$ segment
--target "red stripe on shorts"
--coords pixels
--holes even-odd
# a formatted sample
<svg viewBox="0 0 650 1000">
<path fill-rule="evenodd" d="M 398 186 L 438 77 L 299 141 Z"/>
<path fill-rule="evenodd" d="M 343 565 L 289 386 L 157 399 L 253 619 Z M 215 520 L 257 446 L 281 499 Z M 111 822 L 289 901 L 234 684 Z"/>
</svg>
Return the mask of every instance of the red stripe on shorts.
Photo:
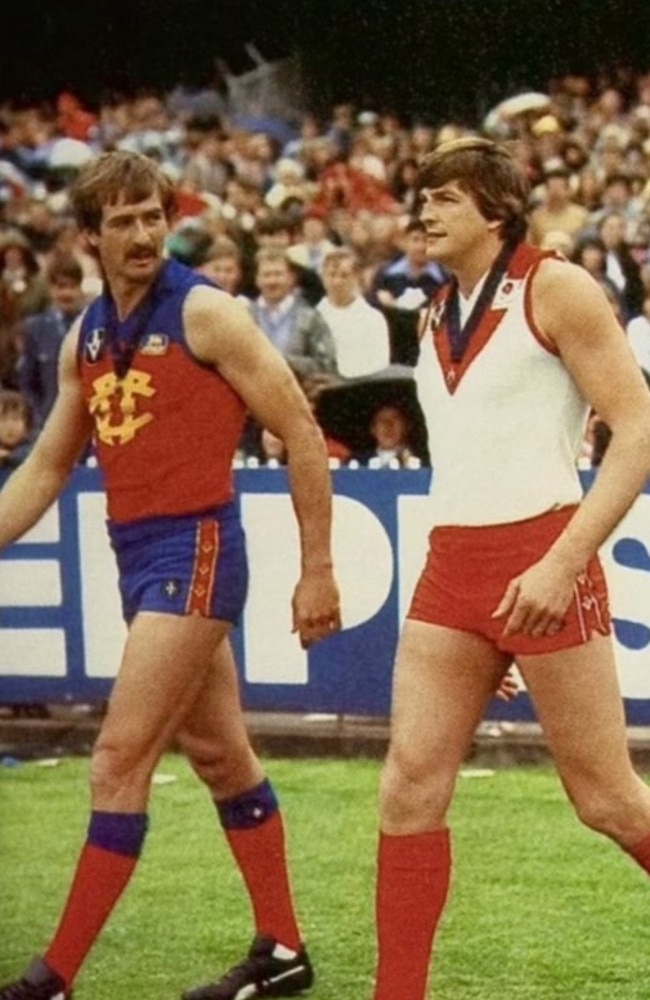
<svg viewBox="0 0 650 1000">
<path fill-rule="evenodd" d="M 188 614 L 210 617 L 216 577 L 216 569 L 219 550 L 219 523 L 213 519 L 203 519 L 198 522 L 196 531 L 194 563 L 186 610 Z"/>
</svg>

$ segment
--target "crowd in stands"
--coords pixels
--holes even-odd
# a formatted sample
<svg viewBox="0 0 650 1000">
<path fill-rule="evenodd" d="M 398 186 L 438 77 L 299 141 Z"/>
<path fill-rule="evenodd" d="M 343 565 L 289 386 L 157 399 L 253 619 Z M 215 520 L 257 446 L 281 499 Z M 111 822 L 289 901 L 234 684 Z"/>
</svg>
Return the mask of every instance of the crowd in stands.
<svg viewBox="0 0 650 1000">
<path fill-rule="evenodd" d="M 0 466 L 19 462 L 48 414 L 56 389 L 56 363 L 60 342 L 83 306 L 103 287 L 96 261 L 87 251 L 68 209 L 67 189 L 82 162 L 106 149 L 127 148 L 156 158 L 177 186 L 178 216 L 168 240 L 168 254 L 207 275 L 243 302 L 295 371 L 324 429 L 333 461 L 410 468 L 427 461 L 412 400 L 412 368 L 418 357 L 417 323 L 425 302 L 447 279 L 441 268 L 426 259 L 425 232 L 417 217 L 415 178 L 420 158 L 441 141 L 473 132 L 510 142 L 531 182 L 530 241 L 558 252 L 589 270 L 605 290 L 643 370 L 650 373 L 650 73 L 619 72 L 607 80 L 570 75 L 549 81 L 547 101 L 499 115 L 498 110 L 473 125 L 402 120 L 399 115 L 341 103 L 325 121 L 308 114 L 282 128 L 242 128 L 210 105 L 209 96 L 145 94 L 108 99 L 92 111 L 67 92 L 50 104 L 0 106 Z M 241 461 L 282 464 L 282 445 L 250 421 L 241 443 Z M 587 458 L 598 435 L 596 414 L 584 441 Z"/>
</svg>

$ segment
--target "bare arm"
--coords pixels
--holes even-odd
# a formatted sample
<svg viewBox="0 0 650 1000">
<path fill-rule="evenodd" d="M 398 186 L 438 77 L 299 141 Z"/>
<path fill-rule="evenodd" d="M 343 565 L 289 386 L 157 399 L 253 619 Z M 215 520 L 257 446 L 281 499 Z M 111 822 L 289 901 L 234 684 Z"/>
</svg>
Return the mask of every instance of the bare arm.
<svg viewBox="0 0 650 1000">
<path fill-rule="evenodd" d="M 285 361 L 254 323 L 247 311 L 239 302 L 217 290 L 201 287 L 193 290 L 187 301 L 184 315 L 188 344 L 199 359 L 216 367 L 242 398 L 257 420 L 284 441 L 287 450 L 290 490 L 298 524 L 301 549 L 302 577 L 294 597 L 294 624 L 306 644 L 340 626 L 338 596 L 332 574 L 331 539 L 331 482 L 325 443 L 305 396 Z"/>
<path fill-rule="evenodd" d="M 77 324 L 74 325 L 63 344 L 59 364 L 59 394 L 50 415 L 25 461 L 10 477 L 0 493 L 0 550 L 19 538 L 36 523 L 58 496 L 90 435 L 91 424 L 82 396 L 76 370 L 75 351 Z"/>
<path fill-rule="evenodd" d="M 553 552 L 579 573 L 620 521 L 644 486 L 650 475 L 650 394 L 625 337 L 603 292 L 585 271 L 576 266 L 547 262 L 540 271 L 534 291 L 533 311 L 540 328 L 556 346 L 586 400 L 611 429 L 612 437 L 594 483 L 565 531 L 553 548 Z"/>
<path fill-rule="evenodd" d="M 630 507 L 650 476 L 650 394 L 624 335 L 603 292 L 589 275 L 577 266 L 548 261 L 541 266 L 533 288 L 533 313 L 539 329 L 557 349 L 586 400 L 611 429 L 612 437 L 594 483 L 564 530 L 542 559 L 510 583 L 494 617 L 507 616 L 505 633 L 551 634 L 561 628 L 563 616 L 569 604 L 576 579 Z"/>
</svg>

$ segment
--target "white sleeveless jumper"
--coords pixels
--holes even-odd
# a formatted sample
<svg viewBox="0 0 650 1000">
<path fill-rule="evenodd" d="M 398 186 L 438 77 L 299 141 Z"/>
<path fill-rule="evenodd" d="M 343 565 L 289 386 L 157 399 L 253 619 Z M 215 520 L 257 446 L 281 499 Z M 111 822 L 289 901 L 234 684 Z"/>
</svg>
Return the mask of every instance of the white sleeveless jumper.
<svg viewBox="0 0 650 1000">
<path fill-rule="evenodd" d="M 419 399 L 426 419 L 433 472 L 430 496 L 432 522 L 437 525 L 485 525 L 519 521 L 562 506 L 579 502 L 583 494 L 577 470 L 577 460 L 589 408 L 557 353 L 541 337 L 534 324 L 530 306 L 531 284 L 538 265 L 548 255 L 526 244 L 519 245 L 460 362 L 453 362 L 444 317 L 444 307 L 449 288 L 442 289 L 432 305 L 424 330 L 416 375 Z"/>
</svg>

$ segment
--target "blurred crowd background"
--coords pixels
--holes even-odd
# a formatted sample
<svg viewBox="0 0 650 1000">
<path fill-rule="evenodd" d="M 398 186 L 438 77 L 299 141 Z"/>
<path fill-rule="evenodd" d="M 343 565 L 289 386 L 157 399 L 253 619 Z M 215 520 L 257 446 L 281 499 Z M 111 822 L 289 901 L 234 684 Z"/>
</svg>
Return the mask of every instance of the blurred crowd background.
<svg viewBox="0 0 650 1000">
<path fill-rule="evenodd" d="M 589 270 L 605 290 L 643 370 L 650 371 L 650 73 L 629 68 L 591 75 L 571 73 L 551 77 L 540 90 L 509 89 L 474 121 L 402 114 L 371 102 L 340 101 L 318 114 L 293 106 L 291 61 L 267 63 L 259 57 L 254 71 L 229 80 L 228 98 L 218 86 L 136 89 L 87 102 L 68 88 L 45 100 L 6 99 L 0 106 L 0 467 L 22 462 L 50 409 L 56 390 L 56 362 L 62 337 L 87 301 L 101 290 L 103 279 L 69 212 L 67 191 L 81 164 L 104 149 L 131 149 L 156 159 L 177 187 L 178 216 L 168 239 L 167 254 L 211 277 L 243 302 L 295 371 L 325 432 L 333 462 L 403 469 L 428 464 L 428 451 L 411 377 L 418 353 L 417 324 L 423 305 L 448 276 L 426 258 L 425 235 L 417 216 L 415 180 L 420 159 L 441 141 L 466 134 L 486 135 L 509 143 L 531 182 L 530 241 L 555 250 Z M 237 459 L 246 464 L 283 464 L 282 445 L 250 420 Z M 585 436 L 585 463 L 597 465 L 608 438 L 595 413 Z"/>
</svg>

